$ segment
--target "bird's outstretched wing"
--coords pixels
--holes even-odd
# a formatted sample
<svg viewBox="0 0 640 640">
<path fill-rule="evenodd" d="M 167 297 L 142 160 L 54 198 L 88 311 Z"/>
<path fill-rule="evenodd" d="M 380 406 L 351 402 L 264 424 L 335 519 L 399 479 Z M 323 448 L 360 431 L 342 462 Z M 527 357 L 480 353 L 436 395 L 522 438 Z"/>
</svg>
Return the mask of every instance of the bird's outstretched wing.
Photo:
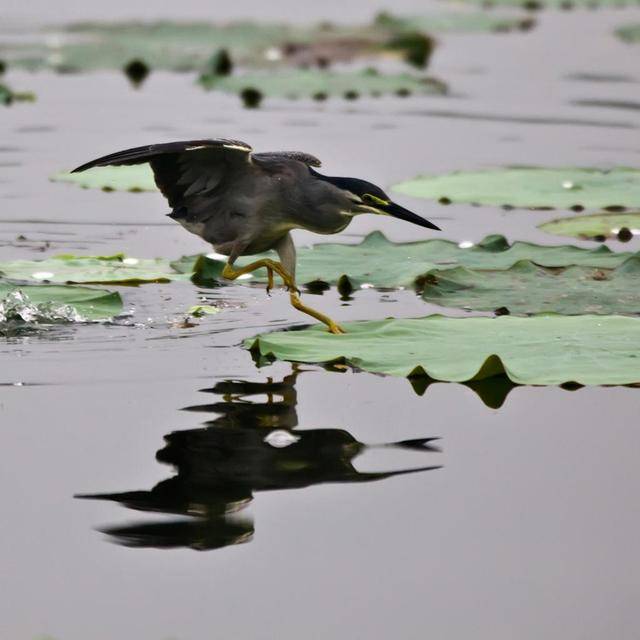
<svg viewBox="0 0 640 640">
<path fill-rule="evenodd" d="M 271 159 L 276 160 L 280 159 L 285 160 L 296 160 L 312 167 L 321 167 L 321 161 L 316 157 L 308 153 L 297 151 L 280 151 L 278 152 L 262 152 L 253 154 L 253 158 L 258 160 L 262 159 L 269 160 Z"/>
<path fill-rule="evenodd" d="M 97 159 L 77 167 L 73 172 L 80 172 L 95 167 L 118 165 L 131 165 L 149 163 L 153 171 L 156 184 L 174 209 L 185 204 L 187 198 L 211 191 L 231 172 L 236 176 L 238 172 L 251 167 L 251 146 L 241 141 L 222 139 L 205 139 L 199 140 L 183 141 L 143 146 L 117 152 Z"/>
</svg>

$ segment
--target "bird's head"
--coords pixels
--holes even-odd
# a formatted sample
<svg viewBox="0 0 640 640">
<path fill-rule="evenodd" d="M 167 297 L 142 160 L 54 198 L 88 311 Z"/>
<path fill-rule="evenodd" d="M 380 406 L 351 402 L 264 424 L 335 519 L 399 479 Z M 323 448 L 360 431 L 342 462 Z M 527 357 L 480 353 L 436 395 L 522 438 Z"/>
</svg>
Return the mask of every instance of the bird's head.
<svg viewBox="0 0 640 640">
<path fill-rule="evenodd" d="M 429 229 L 440 230 L 438 226 L 394 202 L 389 197 L 380 187 L 361 179 L 345 177 L 341 178 L 327 177 L 314 172 L 317 177 L 329 181 L 335 186 L 339 188 L 352 204 L 352 208 L 348 214 L 357 215 L 363 213 L 370 213 L 395 217 Z"/>
</svg>

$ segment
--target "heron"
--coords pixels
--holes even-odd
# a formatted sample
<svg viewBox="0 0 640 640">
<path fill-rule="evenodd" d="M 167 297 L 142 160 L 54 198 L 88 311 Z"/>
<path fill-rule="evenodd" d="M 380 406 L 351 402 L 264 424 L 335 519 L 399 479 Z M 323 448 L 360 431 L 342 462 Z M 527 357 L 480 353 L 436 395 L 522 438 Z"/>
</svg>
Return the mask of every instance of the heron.
<svg viewBox="0 0 640 640">
<path fill-rule="evenodd" d="M 274 287 L 274 274 L 278 275 L 288 289 L 292 306 L 325 324 L 332 334 L 341 334 L 346 332 L 328 316 L 303 304 L 295 281 L 296 251 L 290 232 L 294 229 L 303 229 L 320 234 L 335 234 L 344 230 L 355 216 L 366 213 L 391 216 L 429 229 L 440 230 L 436 225 L 395 203 L 376 185 L 358 178 L 326 176 L 315 170 L 322 165 L 319 159 L 306 152 L 286 151 L 254 153 L 251 146 L 241 141 L 226 139 L 203 139 L 146 145 L 112 153 L 77 167 L 72 173 L 98 167 L 149 163 L 157 186 L 168 201 L 171 211 L 168 216 L 213 246 L 214 250 L 228 258 L 221 275 L 226 279 L 232 280 L 262 268 L 267 270 L 267 293 Z M 280 259 L 261 258 L 242 267 L 234 266 L 240 256 L 260 254 L 274 249 Z"/>
</svg>

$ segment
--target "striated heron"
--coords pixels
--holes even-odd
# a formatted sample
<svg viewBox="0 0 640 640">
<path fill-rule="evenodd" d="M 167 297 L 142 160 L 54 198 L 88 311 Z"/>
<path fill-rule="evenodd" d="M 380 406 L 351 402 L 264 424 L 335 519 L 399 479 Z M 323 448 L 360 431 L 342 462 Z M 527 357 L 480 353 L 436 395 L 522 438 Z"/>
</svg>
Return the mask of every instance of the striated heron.
<svg viewBox="0 0 640 640">
<path fill-rule="evenodd" d="M 260 268 L 267 269 L 269 291 L 273 286 L 274 273 L 281 277 L 289 291 L 291 304 L 297 309 L 324 323 L 333 334 L 345 333 L 343 329 L 327 316 L 302 304 L 295 282 L 296 251 L 290 234 L 291 229 L 300 228 L 322 234 L 335 234 L 346 228 L 355 215 L 366 213 L 389 215 L 431 229 L 440 230 L 437 226 L 395 203 L 377 186 L 357 178 L 324 176 L 313 169 L 321 164 L 317 158 L 304 152 L 276 152 L 252 153 L 252 147 L 243 142 L 223 139 L 205 139 L 143 146 L 114 153 L 97 159 L 76 168 L 73 172 L 81 172 L 93 167 L 150 163 L 157 185 L 173 210 L 168 215 L 188 230 L 213 245 L 216 252 L 229 256 L 222 275 L 231 280 Z M 271 249 L 276 251 L 280 260 L 262 259 L 240 268 L 234 268 L 238 256 L 258 254 Z"/>
</svg>

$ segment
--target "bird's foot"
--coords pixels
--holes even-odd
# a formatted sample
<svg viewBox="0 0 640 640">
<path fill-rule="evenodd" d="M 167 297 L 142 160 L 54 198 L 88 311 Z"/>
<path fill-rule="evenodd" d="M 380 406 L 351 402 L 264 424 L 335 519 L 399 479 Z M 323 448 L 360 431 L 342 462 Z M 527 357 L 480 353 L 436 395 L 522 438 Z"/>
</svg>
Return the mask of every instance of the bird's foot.
<svg viewBox="0 0 640 640">
<path fill-rule="evenodd" d="M 339 325 L 332 321 L 328 325 L 328 331 L 333 334 L 336 335 L 340 335 L 348 333 Z"/>
</svg>

